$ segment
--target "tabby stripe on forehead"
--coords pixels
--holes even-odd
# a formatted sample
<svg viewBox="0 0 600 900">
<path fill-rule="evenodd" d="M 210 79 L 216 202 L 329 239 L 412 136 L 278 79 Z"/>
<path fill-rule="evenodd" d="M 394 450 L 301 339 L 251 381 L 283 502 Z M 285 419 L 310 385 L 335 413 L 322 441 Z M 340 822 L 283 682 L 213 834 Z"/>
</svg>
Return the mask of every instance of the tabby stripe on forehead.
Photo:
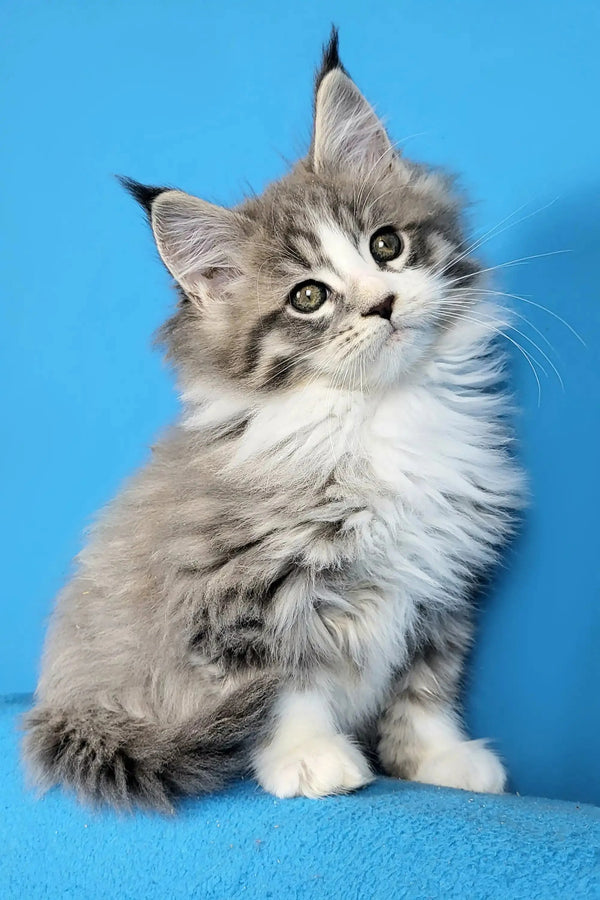
<svg viewBox="0 0 600 900">
<path fill-rule="evenodd" d="M 318 266 L 324 267 L 330 265 L 331 262 L 324 253 L 314 231 L 299 226 L 291 225 L 285 231 L 284 239 L 292 255 L 308 270 Z M 305 251 L 306 247 L 310 248 L 312 259 L 308 259 Z M 301 241 L 306 246 L 303 250 L 300 245 Z"/>
</svg>

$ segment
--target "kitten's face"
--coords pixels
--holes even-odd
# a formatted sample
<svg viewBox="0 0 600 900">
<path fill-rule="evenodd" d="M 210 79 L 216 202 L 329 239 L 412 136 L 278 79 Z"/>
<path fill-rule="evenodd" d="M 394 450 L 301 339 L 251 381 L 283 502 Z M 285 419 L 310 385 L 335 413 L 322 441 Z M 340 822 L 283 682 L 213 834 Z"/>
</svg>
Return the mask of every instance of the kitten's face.
<svg viewBox="0 0 600 900">
<path fill-rule="evenodd" d="M 231 295 L 240 329 L 229 346 L 231 355 L 244 363 L 262 389 L 277 389 L 316 376 L 333 384 L 364 388 L 397 381 L 430 350 L 441 330 L 447 327 L 453 307 L 449 296 L 459 277 L 469 281 L 475 269 L 462 257 L 462 246 L 454 212 L 440 192 L 440 183 L 394 159 L 358 182 L 329 173 L 319 178 L 300 169 L 244 208 L 256 220 L 257 229 L 249 240 L 249 254 L 242 280 Z M 251 337 L 244 350 L 241 332 Z"/>
<path fill-rule="evenodd" d="M 185 384 L 223 385 L 261 392 L 287 390 L 316 381 L 363 390 L 396 382 L 433 351 L 439 335 L 451 325 L 456 311 L 455 291 L 473 287 L 478 268 L 465 254 L 457 205 L 444 180 L 399 158 L 375 113 L 339 64 L 335 39 L 327 49 L 316 95 L 314 132 L 310 153 L 290 174 L 235 210 L 225 210 L 174 190 L 145 195 L 159 251 L 187 298 L 164 330 L 172 356 L 181 367 Z"/>
</svg>

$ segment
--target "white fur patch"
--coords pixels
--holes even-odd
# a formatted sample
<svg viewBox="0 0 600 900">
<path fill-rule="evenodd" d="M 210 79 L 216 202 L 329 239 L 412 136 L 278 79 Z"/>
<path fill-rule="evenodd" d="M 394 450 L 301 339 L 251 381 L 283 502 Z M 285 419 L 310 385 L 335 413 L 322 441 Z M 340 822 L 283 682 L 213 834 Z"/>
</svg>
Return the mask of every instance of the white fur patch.
<svg viewBox="0 0 600 900">
<path fill-rule="evenodd" d="M 275 732 L 269 743 L 255 753 L 254 768 L 257 780 L 265 790 L 281 798 L 300 796 L 315 798 L 352 791 L 370 782 L 373 776 L 366 761 L 358 748 L 344 735 L 336 733 L 330 714 L 322 698 L 315 692 L 302 694 L 288 693 L 280 701 Z"/>
<path fill-rule="evenodd" d="M 404 664 L 421 607 L 436 608 L 451 614 L 464 603 L 464 582 L 471 572 L 483 570 L 493 559 L 503 511 L 514 507 L 522 494 L 522 477 L 506 451 L 506 429 L 500 417 L 506 401 L 484 389 L 498 379 L 498 359 L 485 353 L 493 325 L 461 323 L 440 339 L 435 358 L 393 387 L 365 392 L 318 383 L 265 398 L 248 410 L 249 422 L 224 469 L 239 478 L 254 479 L 259 470 L 268 488 L 281 496 L 317 493 L 335 505 L 335 517 L 343 523 L 336 541 L 315 541 L 309 512 L 298 533 L 304 563 L 318 570 L 335 565 L 345 575 L 347 587 L 319 595 L 318 589 L 282 591 L 272 611 L 274 632 L 281 641 L 292 640 L 296 630 L 314 625 L 316 641 L 326 641 L 327 653 L 338 653 L 338 664 L 314 677 L 314 696 L 288 698 L 289 710 L 282 712 L 277 740 L 256 762 L 260 781 L 271 790 L 320 793 L 325 785 L 315 775 L 301 781 L 300 773 L 318 753 L 314 741 L 340 751 L 340 741 L 331 737 L 337 729 L 351 732 L 379 709 L 395 670 Z M 463 736 L 452 722 L 438 718 L 418 723 L 428 758 L 446 751 L 450 755 L 430 765 L 426 776 L 449 780 L 453 761 L 460 770 Z M 209 402 L 189 425 L 225 418 L 236 405 Z M 497 786 L 501 779 L 490 776 L 468 783 Z M 471 749 L 478 761 L 489 759 L 489 751 Z M 335 499 L 327 498 L 327 483 L 335 485 Z M 348 781 L 340 769 L 338 790 Z M 351 744 L 346 754 L 358 764 Z M 312 746 L 306 760 L 300 748 Z"/>
<path fill-rule="evenodd" d="M 332 267 L 319 270 L 316 274 L 318 278 L 323 280 L 339 293 L 351 297 L 353 302 L 365 311 L 388 294 L 394 292 L 397 287 L 397 273 L 389 271 L 382 271 L 371 256 L 367 246 L 364 242 L 358 250 L 346 234 L 337 227 L 326 222 L 322 222 L 315 228 L 324 253 L 332 263 Z"/>
<path fill-rule="evenodd" d="M 425 783 L 483 793 L 502 793 L 505 787 L 506 775 L 504 768 L 493 752 L 486 747 L 482 741 L 463 741 L 450 748 L 426 758 L 419 768 L 414 780 Z"/>
<path fill-rule="evenodd" d="M 254 414 L 230 462 L 231 470 L 253 476 L 260 464 L 267 483 L 280 493 L 303 486 L 309 492 L 335 475 L 337 506 L 345 520 L 341 537 L 349 589 L 342 594 L 327 593 L 320 613 L 328 640 L 340 643 L 339 671 L 323 673 L 319 687 L 340 727 L 355 728 L 378 707 L 394 670 L 403 663 L 419 605 L 450 611 L 464 603 L 464 580 L 469 572 L 484 569 L 492 560 L 500 522 L 487 509 L 511 509 L 522 492 L 522 477 L 504 450 L 506 432 L 496 415 L 504 400 L 476 388 L 493 382 L 496 363 L 480 351 L 488 336 L 478 328 L 461 327 L 462 331 L 449 337 L 446 352 L 416 377 L 385 391 L 366 394 L 318 385 L 266 399 Z M 276 611 L 276 628 L 283 640 L 296 625 L 298 603 L 311 604 L 315 597 L 283 596 Z M 336 547 L 306 541 L 305 559 L 317 567 L 335 564 Z M 362 582 L 372 586 L 368 590 L 358 587 Z"/>
</svg>

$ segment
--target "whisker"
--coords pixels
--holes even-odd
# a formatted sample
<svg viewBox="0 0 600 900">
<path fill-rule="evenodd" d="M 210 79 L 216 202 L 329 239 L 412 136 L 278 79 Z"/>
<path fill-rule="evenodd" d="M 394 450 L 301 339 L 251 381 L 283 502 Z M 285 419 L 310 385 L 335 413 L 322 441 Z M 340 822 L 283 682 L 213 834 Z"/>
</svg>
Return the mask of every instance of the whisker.
<svg viewBox="0 0 600 900">
<path fill-rule="evenodd" d="M 373 184 L 364 201 L 362 199 L 364 190 L 368 183 L 369 178 L 379 164 L 387 154 L 395 152 L 399 142 L 390 142 L 390 144 L 370 168 L 366 176 L 364 177 L 363 182 L 356 199 L 356 208 L 358 209 L 359 204 L 365 205 L 368 200 L 371 193 L 374 188 Z"/>
<path fill-rule="evenodd" d="M 367 206 L 363 206 L 363 215 L 367 216 L 371 209 L 384 197 L 396 191 L 396 188 L 392 188 L 379 195 Z M 365 202 L 366 205 L 366 199 Z"/>
<path fill-rule="evenodd" d="M 479 247 L 487 240 L 492 238 L 496 229 L 510 219 L 513 215 L 517 215 L 527 204 L 523 204 L 502 219 L 495 225 L 487 231 L 479 238 L 474 241 L 457 257 L 452 257 L 442 269 L 433 273 L 437 276 L 443 275 L 451 265 L 455 264 L 463 259 Z"/>
<path fill-rule="evenodd" d="M 523 263 L 532 260 L 540 258 L 574 252 L 570 249 L 561 249 L 532 255 L 515 259 L 489 267 L 479 269 L 475 272 L 457 277 L 446 282 L 446 286 L 449 287 L 454 284 L 462 282 L 470 278 L 474 278 L 483 274 L 489 272 Z"/>
<path fill-rule="evenodd" d="M 504 325 L 526 340 L 539 352 L 548 363 L 556 375 L 563 392 L 565 392 L 565 388 L 564 383 L 559 371 L 553 361 L 543 349 L 528 335 L 514 326 L 509 322 L 504 323 Z M 538 360 L 538 365 L 541 365 Z"/>
<path fill-rule="evenodd" d="M 503 228 L 500 227 L 527 206 L 527 202 L 523 204 L 514 211 L 504 218 L 475 241 L 460 255 L 451 259 L 443 269 L 437 274 L 442 275 L 453 265 L 463 259 L 468 255 L 473 252 L 485 243 L 534 216 L 544 211 L 557 202 L 559 198 L 557 197 L 548 203 L 531 212 L 517 220 L 509 223 Z"/>
<path fill-rule="evenodd" d="M 512 344 L 520 351 L 527 361 L 534 374 L 538 389 L 538 408 L 541 404 L 541 383 L 535 367 L 536 364 L 547 378 L 548 374 L 541 363 L 537 360 L 516 341 L 500 329 L 494 327 L 493 331 L 502 336 Z M 457 319 L 461 319 L 483 325 L 491 324 L 489 320 L 487 322 L 483 320 L 459 314 L 454 314 L 450 313 L 450 317 Z"/>
<path fill-rule="evenodd" d="M 583 346 L 587 349 L 587 345 L 585 341 L 570 323 L 554 311 L 547 307 L 537 302 L 525 297 L 511 293 L 496 290 L 476 288 L 476 292 L 482 294 L 500 296 L 516 299 L 533 306 L 545 312 L 557 320 L 566 327 Z"/>
<path fill-rule="evenodd" d="M 561 357 L 556 348 L 542 331 L 525 315 L 510 307 L 510 317 L 514 316 L 518 318 L 528 325 L 533 330 L 534 330 L 560 361 Z M 472 299 L 472 293 L 467 293 L 466 296 Z M 451 292 L 455 295 L 459 293 L 458 291 Z M 509 297 L 514 295 L 505 295 Z M 496 294 L 500 292 L 492 292 Z"/>
</svg>

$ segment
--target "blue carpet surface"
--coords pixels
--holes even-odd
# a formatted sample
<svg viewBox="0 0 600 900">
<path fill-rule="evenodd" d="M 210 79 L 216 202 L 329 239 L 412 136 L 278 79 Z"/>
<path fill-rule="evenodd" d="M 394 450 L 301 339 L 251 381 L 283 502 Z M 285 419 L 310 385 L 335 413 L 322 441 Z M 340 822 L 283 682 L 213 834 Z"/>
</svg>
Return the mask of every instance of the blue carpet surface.
<svg viewBox="0 0 600 900">
<path fill-rule="evenodd" d="M 239 783 L 219 794 L 185 802 L 173 819 L 140 813 L 128 816 L 86 810 L 59 790 L 38 800 L 25 790 L 18 759 L 18 718 L 28 704 L 25 698 L 7 698 L 0 702 L 0 752 L 4 769 L 0 784 L 0 896 L 2 900 L 46 898 L 111 898 L 143 900 L 178 898 L 229 900 L 236 898 L 310 898 L 444 900 L 492 900 L 499 897 L 509 900 L 600 899 L 600 809 L 590 806 L 513 796 L 491 797 L 382 779 L 356 795 L 315 801 L 301 799 L 278 801 L 250 782 Z"/>
</svg>

